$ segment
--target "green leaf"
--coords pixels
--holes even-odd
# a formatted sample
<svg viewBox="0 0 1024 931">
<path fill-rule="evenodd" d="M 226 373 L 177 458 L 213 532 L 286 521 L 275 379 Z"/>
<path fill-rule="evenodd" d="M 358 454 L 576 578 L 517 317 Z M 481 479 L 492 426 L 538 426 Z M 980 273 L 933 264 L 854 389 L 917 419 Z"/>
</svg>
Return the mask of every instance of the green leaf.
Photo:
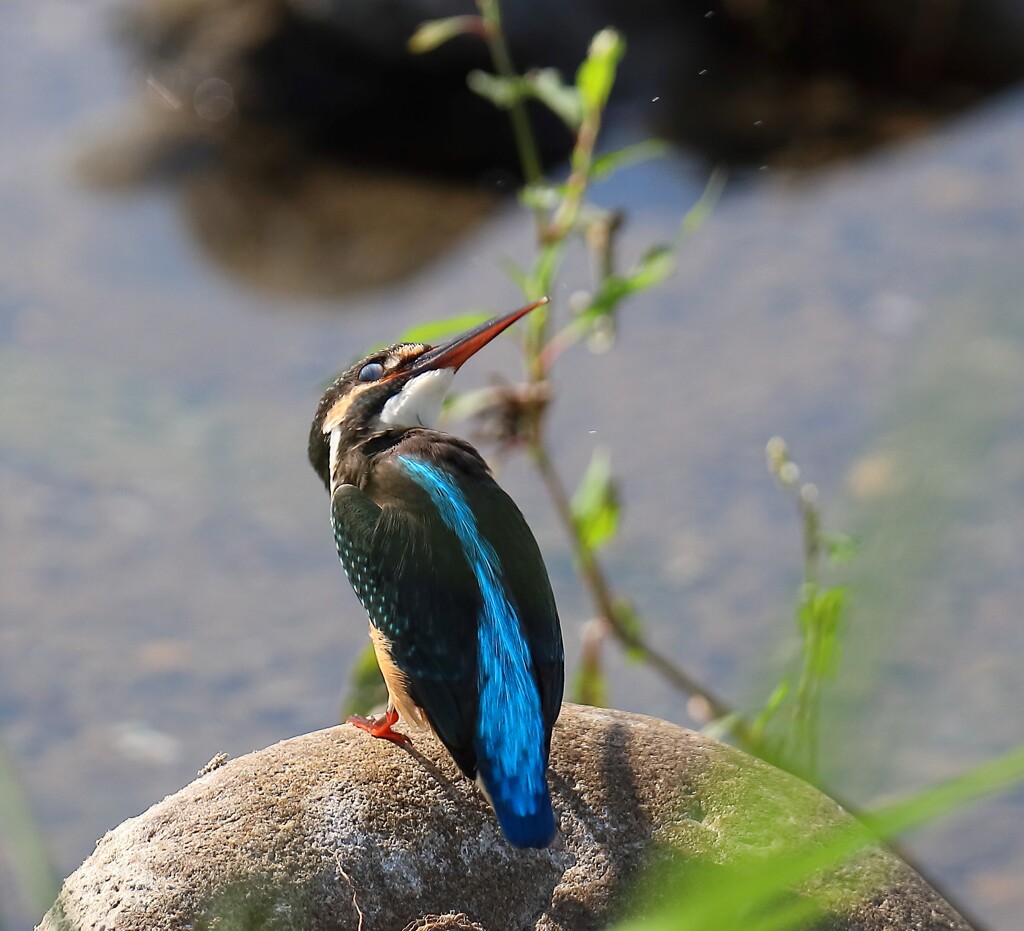
<svg viewBox="0 0 1024 931">
<path fill-rule="evenodd" d="M 842 587 L 819 589 L 812 585 L 805 585 L 798 611 L 798 622 L 805 641 L 805 669 L 819 681 L 833 673 L 838 644 L 838 636 L 846 599 L 846 589 Z"/>
<path fill-rule="evenodd" d="M 602 669 L 595 664 L 581 663 L 574 679 L 570 700 L 576 703 L 599 707 L 607 707 L 609 702 L 607 678 Z"/>
<path fill-rule="evenodd" d="M 680 236 L 692 235 L 703 225 L 713 212 L 724 190 L 728 174 L 727 170 L 720 168 L 715 168 L 712 172 L 699 199 L 684 216 L 680 226 Z"/>
<path fill-rule="evenodd" d="M 528 300 L 535 300 L 551 292 L 560 264 L 565 245 L 564 241 L 550 242 L 544 245 L 537 256 L 528 283 L 528 289 L 525 293 Z M 531 326 L 540 327 L 544 319 L 542 314 L 547 308 L 541 308 L 539 312 L 530 313 L 528 320 Z"/>
<path fill-rule="evenodd" d="M 527 272 L 519 264 L 509 257 L 499 257 L 498 264 L 501 269 L 523 295 L 528 297 L 530 293 L 530 283 Z"/>
<path fill-rule="evenodd" d="M 407 49 L 414 54 L 420 54 L 434 50 L 457 36 L 467 34 L 481 36 L 485 35 L 485 26 L 482 17 L 473 15 L 462 15 L 423 22 L 407 42 Z"/>
<path fill-rule="evenodd" d="M 858 546 L 857 541 L 847 534 L 840 532 L 822 534 L 821 539 L 826 551 L 829 562 L 835 565 L 841 565 L 850 562 L 856 554 Z"/>
<path fill-rule="evenodd" d="M 831 631 L 836 628 L 845 602 L 846 589 L 842 586 L 832 588 L 814 589 L 810 595 L 803 600 L 800 609 L 802 626 L 813 626 L 820 630 Z"/>
<path fill-rule="evenodd" d="M 430 344 L 458 334 L 490 319 L 494 315 L 487 312 L 480 311 L 457 315 L 444 319 L 414 326 L 405 331 L 400 338 L 398 342 L 423 343 Z"/>
<path fill-rule="evenodd" d="M 544 68 L 529 72 L 523 79 L 525 87 L 534 97 L 543 103 L 573 131 L 578 130 L 582 121 L 583 111 L 580 94 L 577 88 L 566 84 L 557 70 L 552 68 Z"/>
<path fill-rule="evenodd" d="M 630 165 L 657 158 L 664 157 L 669 151 L 669 145 L 662 140 L 650 139 L 609 152 L 603 154 L 594 159 L 591 168 L 591 181 L 597 181 L 606 179 L 619 170 Z"/>
<path fill-rule="evenodd" d="M 600 113 L 606 104 L 615 80 L 617 66 L 625 51 L 625 41 L 615 29 L 605 28 L 595 35 L 589 48 L 587 57 L 578 69 L 576 77 L 576 86 L 585 111 L 592 113 Z"/>
<path fill-rule="evenodd" d="M 366 714 L 387 701 L 387 689 L 379 669 L 375 651 L 371 642 L 368 642 L 358 656 L 350 674 L 348 689 L 342 701 L 342 720 L 352 713 Z"/>
<path fill-rule="evenodd" d="M 614 604 L 615 623 L 627 636 L 635 641 L 641 640 L 643 635 L 643 626 L 640 618 L 634 609 L 632 604 L 627 598 L 618 598 Z M 628 647 L 625 654 L 627 659 L 634 663 L 644 662 L 647 658 L 646 653 L 638 647 Z"/>
<path fill-rule="evenodd" d="M 666 245 L 660 245 L 651 249 L 636 263 L 631 271 L 625 275 L 612 274 L 605 278 L 600 289 L 589 305 L 573 323 L 581 335 L 588 335 L 606 324 L 606 318 L 614 314 L 621 302 L 631 295 L 649 288 L 663 281 L 674 268 L 675 258 L 673 249 Z"/>
<path fill-rule="evenodd" d="M 788 695 L 791 687 L 788 678 L 784 678 L 776 687 L 771 694 L 752 725 L 752 730 L 757 734 L 762 734 L 769 722 L 776 714 Z"/>
<path fill-rule="evenodd" d="M 479 70 L 473 70 L 467 76 L 467 83 L 471 91 L 486 99 L 500 109 L 510 109 L 523 95 L 522 79 L 518 77 L 503 77 Z"/>
<path fill-rule="evenodd" d="M 597 550 L 613 538 L 617 530 L 620 514 L 620 503 L 615 481 L 612 475 L 609 455 L 604 451 L 599 449 L 594 452 L 591 461 L 571 502 L 571 507 L 577 531 L 584 545 L 591 550 Z"/>
<path fill-rule="evenodd" d="M 675 266 L 675 253 L 671 246 L 665 245 L 659 245 L 646 252 L 634 267 L 627 279 L 628 293 L 633 293 L 650 288 L 662 282 L 671 272 Z"/>
<path fill-rule="evenodd" d="M 552 210 L 557 207 L 564 195 L 565 186 L 546 183 L 528 184 L 520 189 L 518 196 L 519 201 L 522 206 L 532 209 L 539 209 Z"/>
</svg>

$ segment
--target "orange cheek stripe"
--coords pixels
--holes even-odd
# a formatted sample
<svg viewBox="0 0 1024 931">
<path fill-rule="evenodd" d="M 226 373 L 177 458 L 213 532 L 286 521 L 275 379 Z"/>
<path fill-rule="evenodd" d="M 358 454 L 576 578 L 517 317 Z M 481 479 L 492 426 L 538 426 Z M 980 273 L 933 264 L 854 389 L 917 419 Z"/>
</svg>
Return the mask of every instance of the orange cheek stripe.
<svg viewBox="0 0 1024 931">
<path fill-rule="evenodd" d="M 354 387 L 331 407 L 324 419 L 322 430 L 323 434 L 328 434 L 344 420 L 353 402 L 363 393 L 374 387 L 376 383 L 367 383 Z"/>
<path fill-rule="evenodd" d="M 347 395 L 334 404 L 325 417 L 322 426 L 322 432 L 327 435 L 337 426 L 342 422 L 351 404 L 352 399 L 352 395 Z"/>
</svg>

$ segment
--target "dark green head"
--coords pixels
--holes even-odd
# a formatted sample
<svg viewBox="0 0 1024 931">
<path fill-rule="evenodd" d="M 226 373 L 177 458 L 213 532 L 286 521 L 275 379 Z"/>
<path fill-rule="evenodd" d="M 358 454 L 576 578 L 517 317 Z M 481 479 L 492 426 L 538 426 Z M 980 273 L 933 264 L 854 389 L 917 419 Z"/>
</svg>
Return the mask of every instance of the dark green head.
<svg viewBox="0 0 1024 931">
<path fill-rule="evenodd" d="M 545 298 L 517 310 L 494 318 L 437 347 L 416 343 L 401 343 L 376 352 L 349 368 L 334 381 L 321 398 L 311 427 L 308 450 L 310 463 L 330 491 L 336 463 L 351 446 L 378 434 L 418 427 L 436 428 L 445 396 L 459 367 L 477 351 L 531 310 L 548 302 Z"/>
</svg>

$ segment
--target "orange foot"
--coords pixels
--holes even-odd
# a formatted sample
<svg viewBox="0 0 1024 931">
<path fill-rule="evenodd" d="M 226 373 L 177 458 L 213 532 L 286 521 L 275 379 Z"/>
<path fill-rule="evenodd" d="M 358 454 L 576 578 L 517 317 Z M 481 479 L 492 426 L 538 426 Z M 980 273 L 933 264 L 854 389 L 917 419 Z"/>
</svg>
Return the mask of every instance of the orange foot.
<svg viewBox="0 0 1024 931">
<path fill-rule="evenodd" d="M 347 718 L 347 722 L 367 732 L 373 737 L 386 739 L 400 745 L 411 744 L 410 737 L 393 730 L 393 725 L 399 721 L 399 715 L 397 710 L 391 709 L 383 716 L 370 716 L 352 715 Z"/>
</svg>

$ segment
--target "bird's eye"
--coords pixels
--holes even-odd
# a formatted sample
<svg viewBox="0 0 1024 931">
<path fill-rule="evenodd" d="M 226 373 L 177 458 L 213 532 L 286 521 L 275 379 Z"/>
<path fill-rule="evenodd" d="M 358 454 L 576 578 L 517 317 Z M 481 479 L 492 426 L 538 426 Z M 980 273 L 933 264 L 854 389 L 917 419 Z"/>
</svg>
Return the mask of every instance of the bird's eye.
<svg viewBox="0 0 1024 931">
<path fill-rule="evenodd" d="M 359 381 L 364 382 L 377 381 L 384 373 L 384 368 L 382 364 L 377 362 L 372 362 L 363 366 L 359 373 L 358 377 Z"/>
</svg>

